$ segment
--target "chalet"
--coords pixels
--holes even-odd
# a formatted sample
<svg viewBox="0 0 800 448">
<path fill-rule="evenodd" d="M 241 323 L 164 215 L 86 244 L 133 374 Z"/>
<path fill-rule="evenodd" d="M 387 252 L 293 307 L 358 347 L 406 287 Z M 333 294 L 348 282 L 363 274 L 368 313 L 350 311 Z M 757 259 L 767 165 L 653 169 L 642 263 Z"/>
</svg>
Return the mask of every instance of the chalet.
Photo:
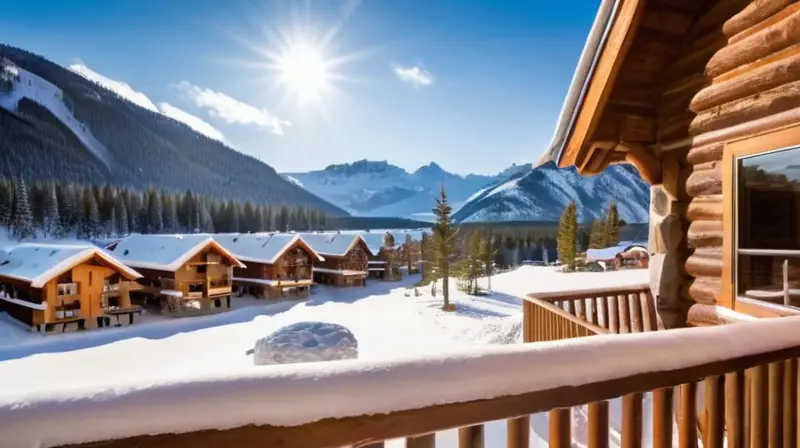
<svg viewBox="0 0 800 448">
<path fill-rule="evenodd" d="M 123 314 L 129 315 L 129 322 L 133 324 L 133 314 L 142 310 L 131 304 L 129 292 L 138 288 L 135 281 L 141 277 L 139 273 L 126 266 L 108 253 L 94 246 L 83 246 L 23 243 L 0 249 L 0 309 L 24 324 L 48 332 L 56 325 L 61 325 L 63 332 L 69 324 L 74 324 L 80 329 L 92 326 L 102 327 L 109 322 L 112 315 L 118 319 Z"/>
<path fill-rule="evenodd" d="M 369 251 L 366 243 L 360 235 L 352 233 L 315 233 L 300 235 L 313 251 L 325 258 L 313 267 L 314 280 L 318 283 L 339 286 L 365 286 L 365 279 L 367 275 Z"/>
<path fill-rule="evenodd" d="M 246 264 L 244 268 L 236 267 L 233 271 L 233 285 L 257 297 L 274 298 L 282 297 L 288 292 L 294 292 L 297 296 L 310 295 L 310 288 L 313 283 L 313 267 L 315 263 L 326 260 L 313 250 L 298 234 L 275 233 L 265 234 L 233 234 L 215 235 L 214 238 L 220 245 Z"/>
<path fill-rule="evenodd" d="M 140 235 L 136 234 L 123 239 L 109 247 L 116 258 L 126 265 L 135 269 L 144 276 L 139 281 L 142 286 L 141 294 L 146 298 L 157 298 L 167 310 L 175 311 L 193 308 L 203 310 L 222 307 L 223 301 L 229 309 L 232 289 L 232 269 L 246 267 L 237 258 L 207 235 L 198 234 L 178 235 Z"/>
</svg>

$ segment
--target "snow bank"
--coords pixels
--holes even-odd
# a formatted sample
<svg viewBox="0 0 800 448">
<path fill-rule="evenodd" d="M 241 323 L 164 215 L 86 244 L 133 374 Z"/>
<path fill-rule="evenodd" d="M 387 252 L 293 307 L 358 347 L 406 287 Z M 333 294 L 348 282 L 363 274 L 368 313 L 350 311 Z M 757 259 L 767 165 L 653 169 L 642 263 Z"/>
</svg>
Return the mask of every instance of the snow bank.
<svg viewBox="0 0 800 448">
<path fill-rule="evenodd" d="M 257 341 L 255 345 L 253 361 L 255 365 L 269 365 L 354 359 L 358 357 L 358 343 L 353 333 L 343 326 L 335 324 L 322 322 L 299 322 L 279 329 L 270 335 Z"/>
<path fill-rule="evenodd" d="M 71 389 L 28 394 L 11 391 L 0 397 L 0 432 L 8 446 L 33 447 L 86 442 L 144 434 L 232 428 L 250 424 L 288 426 L 304 424 L 326 418 L 368 415 L 420 408 L 433 405 L 493 398 L 564 386 L 573 386 L 648 372 L 676 369 L 798 346 L 800 339 L 800 317 L 788 317 L 733 325 L 621 335 L 608 335 L 546 343 L 492 346 L 461 350 L 453 353 L 380 360 L 350 360 L 273 366 L 248 372 L 189 376 L 144 382 L 121 383 L 104 388 Z M 91 422 L 91 426 L 75 425 L 74 421 Z M 592 369 L 574 368 L 578 365 L 593 365 Z"/>
</svg>

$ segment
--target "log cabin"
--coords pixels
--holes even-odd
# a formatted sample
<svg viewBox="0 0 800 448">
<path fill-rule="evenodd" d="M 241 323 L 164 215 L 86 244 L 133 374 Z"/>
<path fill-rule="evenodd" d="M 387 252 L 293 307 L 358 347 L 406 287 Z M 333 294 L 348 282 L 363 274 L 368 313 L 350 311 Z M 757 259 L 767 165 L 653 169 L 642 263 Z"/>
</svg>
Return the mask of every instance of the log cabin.
<svg viewBox="0 0 800 448">
<path fill-rule="evenodd" d="M 131 304 L 130 292 L 138 289 L 137 279 L 142 278 L 139 273 L 123 264 L 112 255 L 94 246 L 63 245 L 23 243 L 6 247 L 0 250 L 0 309 L 23 324 L 39 331 L 49 332 L 60 324 L 62 331 L 73 324 L 79 329 L 102 327 L 109 322 L 112 316 L 119 320 L 119 316 L 125 314 L 129 315 L 129 323 L 133 323 L 133 314 L 141 312 L 140 308 Z"/>
<path fill-rule="evenodd" d="M 523 344 L 373 364 L 357 359 L 358 372 L 312 366 L 291 378 L 264 375 L 245 384 L 221 377 L 214 386 L 237 392 L 225 404 L 216 401 L 220 393 L 197 388 L 194 404 L 212 409 L 238 406 L 243 387 L 251 387 L 252 413 L 220 429 L 216 421 L 191 418 L 166 428 L 158 415 L 176 415 L 175 408 L 165 404 L 144 415 L 120 396 L 114 405 L 124 413 L 104 422 L 114 436 L 61 439 L 65 445 L 100 439 L 103 448 L 250 446 L 383 446 L 383 440 L 406 438 L 406 446 L 435 447 L 436 432 L 458 428 L 459 447 L 484 447 L 487 422 L 505 420 L 507 447 L 532 447 L 532 415 L 547 413 L 546 438 L 550 447 L 570 447 L 575 442 L 591 447 L 800 447 L 798 392 L 800 345 L 800 318 L 794 297 L 797 247 L 796 149 L 800 143 L 800 65 L 800 2 L 791 0 L 602 0 L 564 103 L 553 141 L 543 159 L 591 176 L 612 163 L 632 162 L 651 186 L 650 281 L 638 285 L 573 289 L 525 295 L 523 303 Z M 268 414 L 279 390 L 309 391 L 307 408 L 296 408 L 291 420 L 282 413 Z M 49 431 L 55 438 L 66 404 L 47 417 L 28 413 L 25 435 Z M 87 418 L 98 418 L 109 405 L 105 400 L 84 411 Z M 123 417 L 140 418 L 138 431 L 130 430 Z M 323 391 L 335 399 L 320 407 Z M 347 404 L 338 398 L 349 384 Z M 133 398 L 147 399 L 147 390 L 133 394 Z M 580 414 L 580 426 L 571 424 L 575 413 Z M 318 387 L 323 374 L 330 389 Z M 41 408 L 55 405 L 41 397 Z M 374 391 L 391 391 L 379 400 Z M 566 339 L 556 344 L 538 343 Z"/>
<path fill-rule="evenodd" d="M 369 249 L 363 238 L 359 234 L 351 233 L 314 233 L 300 235 L 313 251 L 324 257 L 324 261 L 320 261 L 313 269 L 315 283 L 339 286 L 365 286 L 368 266 Z"/>
<path fill-rule="evenodd" d="M 395 251 L 397 247 L 389 248 L 385 248 L 385 233 L 364 233 L 360 235 L 365 242 L 369 251 L 368 254 L 368 276 L 374 278 L 384 280 L 389 280 L 393 277 L 387 274 L 390 264 L 392 260 L 392 265 L 396 268 L 399 260 L 396 259 L 390 260 L 390 258 L 394 252 L 390 253 L 390 251 Z"/>
<path fill-rule="evenodd" d="M 214 235 L 214 239 L 223 247 L 246 264 L 245 268 L 236 267 L 233 271 L 233 285 L 240 288 L 241 293 L 246 292 L 256 297 L 279 298 L 291 293 L 299 297 L 310 295 L 310 289 L 313 282 L 313 267 L 315 263 L 326 260 L 313 250 L 298 234 L 276 233 L 264 233 L 262 234 L 234 234 Z"/>
<path fill-rule="evenodd" d="M 116 258 L 126 265 L 135 269 L 144 276 L 138 281 L 143 287 L 136 296 L 158 299 L 165 311 L 181 313 L 193 310 L 205 311 L 223 307 L 231 308 L 232 278 L 232 269 L 237 268 L 245 268 L 245 265 L 208 235 L 198 234 L 176 235 L 145 235 L 135 234 L 123 239 L 109 247 Z"/>
</svg>

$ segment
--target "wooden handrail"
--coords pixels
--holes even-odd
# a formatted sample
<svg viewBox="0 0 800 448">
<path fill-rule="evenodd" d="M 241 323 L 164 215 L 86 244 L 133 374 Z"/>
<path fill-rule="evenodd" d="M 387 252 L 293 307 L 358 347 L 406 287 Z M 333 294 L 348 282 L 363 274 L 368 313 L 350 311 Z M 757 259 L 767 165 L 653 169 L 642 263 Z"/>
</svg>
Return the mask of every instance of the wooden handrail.
<svg viewBox="0 0 800 448">
<path fill-rule="evenodd" d="M 641 394 L 651 391 L 659 392 L 680 384 L 687 394 L 679 397 L 685 413 L 694 409 L 694 384 L 707 378 L 722 376 L 738 378 L 748 368 L 748 386 L 775 397 L 782 384 L 796 383 L 797 368 L 766 368 L 775 363 L 791 364 L 800 353 L 800 318 L 790 317 L 724 326 L 682 329 L 633 335 L 605 335 L 548 343 L 488 347 L 435 356 L 419 356 L 413 359 L 364 361 L 360 360 L 280 366 L 251 372 L 176 383 L 170 380 L 144 387 L 115 386 L 110 390 L 76 391 L 0 397 L 0 430 L 9 446 L 32 445 L 31 438 L 66 444 L 114 437 L 119 440 L 101 441 L 90 446 L 119 448 L 236 446 L 333 447 L 367 444 L 397 437 L 411 437 L 503 419 L 518 420 L 542 411 L 564 409 L 588 403 L 598 403 L 591 412 L 604 415 L 602 401 L 625 396 L 624 407 L 639 416 L 639 421 L 623 428 L 622 441 L 641 436 Z M 742 415 L 744 404 L 774 403 L 773 398 L 751 395 L 750 401 L 707 395 L 725 405 L 708 407 L 711 434 L 715 434 L 722 410 L 727 408 L 732 416 Z M 752 408 L 764 414 L 763 434 L 773 436 L 783 427 L 773 424 L 797 411 L 764 406 Z M 691 440 L 693 425 L 682 425 L 682 441 Z M 653 412 L 662 424 L 671 424 L 672 418 L 663 412 Z M 786 395 L 785 403 L 796 403 L 796 391 Z M 659 399 L 659 406 L 667 406 L 672 399 Z M 74 419 L 88 424 L 75 427 Z M 225 413 L 212 413 L 213 409 L 226 409 Z M 67 410 L 73 419 L 62 418 Z M 508 434 L 517 441 L 519 434 Z"/>
<path fill-rule="evenodd" d="M 525 298 L 524 312 L 526 325 L 533 325 L 529 320 L 533 318 L 530 314 L 534 309 L 526 304 L 547 302 L 576 317 L 581 321 L 606 330 L 612 333 L 633 333 L 659 330 L 660 326 L 649 284 L 637 284 L 619 287 L 608 287 L 528 294 Z M 566 337 L 576 337 L 556 334 L 541 335 L 534 337 L 534 333 L 528 333 L 533 337 L 524 339 L 525 342 L 535 342 L 546 340 L 562 339 Z"/>
<path fill-rule="evenodd" d="M 689 309 L 687 316 L 687 321 L 690 326 L 696 326 L 719 325 L 746 322 L 757 320 L 758 318 L 731 310 L 731 309 L 715 305 L 699 304 L 693 304 Z"/>
</svg>

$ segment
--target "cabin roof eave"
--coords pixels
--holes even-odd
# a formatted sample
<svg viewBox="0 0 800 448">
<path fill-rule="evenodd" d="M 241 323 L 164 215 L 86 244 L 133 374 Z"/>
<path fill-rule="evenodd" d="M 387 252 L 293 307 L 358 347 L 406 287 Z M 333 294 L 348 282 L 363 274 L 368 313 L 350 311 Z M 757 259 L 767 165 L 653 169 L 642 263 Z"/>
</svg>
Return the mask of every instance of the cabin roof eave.
<svg viewBox="0 0 800 448">
<path fill-rule="evenodd" d="M 585 97 L 592 80 L 593 74 L 615 22 L 614 18 L 620 5 L 625 0 L 602 0 L 585 45 L 579 60 L 571 82 L 557 122 L 555 131 L 548 148 L 540 157 L 536 165 L 540 166 L 553 161 L 560 166 L 562 158 L 578 117 L 581 112 Z"/>
</svg>

